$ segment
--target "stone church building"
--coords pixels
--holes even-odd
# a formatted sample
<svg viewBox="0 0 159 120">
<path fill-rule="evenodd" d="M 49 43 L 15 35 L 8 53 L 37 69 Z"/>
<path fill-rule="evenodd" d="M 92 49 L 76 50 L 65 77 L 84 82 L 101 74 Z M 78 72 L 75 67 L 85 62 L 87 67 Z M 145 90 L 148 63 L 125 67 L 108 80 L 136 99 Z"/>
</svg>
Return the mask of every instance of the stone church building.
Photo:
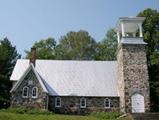
<svg viewBox="0 0 159 120">
<path fill-rule="evenodd" d="M 36 52 L 34 48 L 31 49 L 31 56 L 30 60 L 26 59 L 19 59 L 16 64 L 10 79 L 13 83 L 13 86 L 11 90 L 12 97 L 11 98 L 11 107 L 25 106 L 30 107 L 43 109 L 47 109 L 59 113 L 66 113 L 81 114 L 88 113 L 94 111 L 120 111 L 128 113 L 141 113 L 149 111 L 149 102 L 149 80 L 145 48 L 146 43 L 143 41 L 142 24 L 145 18 L 141 17 L 127 18 L 129 17 L 123 17 L 118 20 L 116 28 L 118 44 L 117 55 L 117 61 L 88 61 L 66 60 L 40 60 L 35 58 Z"/>
</svg>

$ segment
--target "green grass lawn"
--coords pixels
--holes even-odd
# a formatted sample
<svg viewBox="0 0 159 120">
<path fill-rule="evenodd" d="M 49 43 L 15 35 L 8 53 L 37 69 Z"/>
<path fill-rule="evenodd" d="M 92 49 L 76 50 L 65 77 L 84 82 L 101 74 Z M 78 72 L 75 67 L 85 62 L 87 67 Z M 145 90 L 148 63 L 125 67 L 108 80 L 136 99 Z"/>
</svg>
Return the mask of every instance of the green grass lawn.
<svg viewBox="0 0 159 120">
<path fill-rule="evenodd" d="M 52 114 L 48 115 L 42 115 L 38 114 L 40 115 L 36 114 L 35 115 L 29 114 L 21 114 L 6 112 L 0 112 L 0 120 L 99 120 L 99 119 L 92 116 L 85 116 L 69 115 L 62 115 L 56 114 L 50 115 Z"/>
<path fill-rule="evenodd" d="M 70 115 L 66 115 L 54 114 L 46 115 L 38 114 L 40 115 L 36 114 L 20 114 L 16 113 L 4 112 L 0 112 L 0 120 L 116 120 L 114 119 L 103 119 L 99 117 L 98 119 L 98 117 L 87 115 L 89 116 Z M 133 120 L 129 117 L 124 118 L 120 119 L 121 120 Z"/>
<path fill-rule="evenodd" d="M 20 107 L 19 108 L 15 108 L 1 109 L 0 112 L 0 120 L 116 120 L 121 114 L 118 112 L 95 112 L 88 115 L 83 116 L 81 115 L 72 115 L 56 114 L 54 113 L 49 111 L 37 109 L 33 109 Z M 132 120 L 131 118 L 127 117 L 125 118 L 119 119 L 122 120 Z"/>
</svg>

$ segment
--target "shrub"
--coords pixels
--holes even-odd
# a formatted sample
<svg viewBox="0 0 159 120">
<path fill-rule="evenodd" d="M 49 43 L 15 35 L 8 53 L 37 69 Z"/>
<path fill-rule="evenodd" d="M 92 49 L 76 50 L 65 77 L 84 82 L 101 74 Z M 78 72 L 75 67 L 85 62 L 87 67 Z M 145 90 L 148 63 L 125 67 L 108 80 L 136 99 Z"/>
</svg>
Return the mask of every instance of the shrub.
<svg viewBox="0 0 159 120">
<path fill-rule="evenodd" d="M 121 114 L 118 112 L 94 112 L 90 114 L 92 116 L 97 118 L 101 120 L 107 119 L 114 120 L 112 119 L 116 120 Z"/>
</svg>

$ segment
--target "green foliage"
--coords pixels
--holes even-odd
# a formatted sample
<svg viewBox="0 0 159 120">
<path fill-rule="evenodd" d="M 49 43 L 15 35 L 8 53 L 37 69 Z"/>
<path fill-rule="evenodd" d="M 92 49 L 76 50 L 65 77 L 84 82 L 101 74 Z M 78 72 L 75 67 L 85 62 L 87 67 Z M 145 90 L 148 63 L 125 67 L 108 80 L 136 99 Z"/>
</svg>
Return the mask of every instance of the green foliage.
<svg viewBox="0 0 159 120">
<path fill-rule="evenodd" d="M 118 113 L 103 113 L 105 112 L 101 113 L 100 112 L 98 113 L 93 113 L 90 115 L 83 116 L 79 115 L 78 116 L 76 115 L 66 115 L 50 114 L 21 114 L 13 112 L 9 112 L 2 110 L 0 110 L 0 120 L 116 120 L 118 115 Z M 127 117 L 125 118 L 120 119 L 123 120 L 132 120 L 129 116 L 129 118 Z M 108 116 L 110 117 L 105 117 Z"/>
<path fill-rule="evenodd" d="M 94 39 L 90 36 L 88 32 L 80 30 L 81 31 L 75 32 L 72 31 L 67 33 L 67 35 L 61 37 L 59 41 L 60 41 L 60 42 L 56 49 L 56 57 L 57 59 L 70 60 L 91 60 L 95 59 L 96 47 L 97 44 L 96 43 Z"/>
<path fill-rule="evenodd" d="M 39 41 L 34 43 L 33 47 L 36 48 L 36 58 L 39 59 L 55 59 L 55 52 L 56 42 L 53 38 L 49 38 L 45 40 L 41 40 Z M 26 51 L 28 50 L 25 51 L 27 55 L 26 54 L 26 58 L 29 58 L 30 56 L 30 51 Z"/>
<path fill-rule="evenodd" d="M 107 119 L 112 120 L 116 120 L 121 114 L 118 112 L 94 112 L 90 114 L 92 116 L 97 118 L 101 120 L 106 120 Z"/>
<path fill-rule="evenodd" d="M 9 97 L 10 99 L 10 96 L 9 91 L 11 87 L 11 83 L 8 79 L 7 76 L 3 75 L 0 75 L 0 105 L 1 103 L 0 107 L 1 109 L 4 105 L 4 108 L 6 105 L 7 107 L 10 102 Z"/>
<path fill-rule="evenodd" d="M 99 60 L 116 60 L 116 56 L 117 44 L 117 36 L 115 31 L 113 30 L 115 29 L 112 29 L 108 30 L 108 31 L 103 41 L 99 42 L 98 47 L 98 52 L 96 56 L 96 59 Z"/>
<path fill-rule="evenodd" d="M 1 109 L 0 112 L 7 112 L 19 114 L 43 114 L 44 115 L 53 114 L 55 113 L 45 110 L 41 109 L 37 109 L 24 107 L 18 107 L 16 108 L 11 108 L 5 109 Z"/>
<path fill-rule="evenodd" d="M 145 17 L 147 18 L 143 24 L 144 41 L 147 43 L 146 49 L 147 55 L 148 65 L 149 71 L 150 83 L 150 87 L 151 103 L 152 111 L 159 111 L 159 12 L 157 10 L 153 10 L 149 8 L 148 8 L 138 14 L 138 16 Z"/>
<path fill-rule="evenodd" d="M 157 10 L 153 10 L 149 8 L 147 9 L 146 9 L 138 14 L 138 16 L 142 17 L 146 17 L 146 19 L 143 25 L 144 41 L 148 43 L 147 46 L 147 51 L 148 61 L 150 65 L 157 64 L 159 64 L 159 60 L 155 60 L 158 59 L 159 53 L 159 12 Z"/>
<path fill-rule="evenodd" d="M 5 112 L 0 111 L 0 120 L 101 120 L 91 116 L 83 116 L 77 115 L 79 116 L 75 115 L 64 115 L 52 114 L 54 115 L 50 114 L 19 114 L 15 113 Z"/>
<path fill-rule="evenodd" d="M 45 40 L 41 40 L 37 42 L 36 41 L 32 47 L 36 48 L 36 58 L 39 59 L 49 59 L 68 60 L 116 60 L 116 54 L 117 45 L 116 34 L 114 30 L 112 29 L 111 29 L 107 32 L 106 36 L 102 42 L 96 43 L 96 41 L 91 37 L 87 31 L 81 30 L 77 32 L 69 31 L 66 35 L 62 36 L 59 40 L 59 44 L 57 46 L 55 41 L 53 38 L 49 38 Z M 27 51 L 26 49 L 26 58 L 29 58 L 30 56 L 30 51 Z"/>
<path fill-rule="evenodd" d="M 151 89 L 150 94 L 151 98 L 150 96 L 151 104 L 151 110 L 152 112 L 156 112 L 159 111 L 159 74 L 158 76 L 159 72 L 159 66 L 157 65 L 151 65 L 151 67 L 149 67 L 149 71 L 150 83 L 150 91 Z"/>
<path fill-rule="evenodd" d="M 9 106 L 10 92 L 9 92 L 11 88 L 11 82 L 9 80 L 10 74 L 11 76 L 12 71 L 17 59 L 21 57 L 20 56 L 17 52 L 16 49 L 16 47 L 12 46 L 12 45 L 8 39 L 6 38 L 2 39 L 4 40 L 0 40 L 0 84 L 1 82 L 0 87 L 0 108 L 7 107 Z"/>
<path fill-rule="evenodd" d="M 97 45 L 95 41 L 88 33 L 89 32 L 83 31 L 82 30 L 77 32 L 72 32 L 72 31 L 67 33 L 67 35 L 61 37 L 59 41 L 59 43 L 57 46 L 55 41 L 53 38 L 49 38 L 45 40 L 40 40 L 42 41 L 36 42 L 34 43 L 33 47 L 36 48 L 36 58 L 39 59 L 51 59 L 68 60 L 91 60 L 95 58 L 96 48 Z M 27 51 L 26 49 L 26 58 L 29 58 L 30 56 L 30 51 Z"/>
<path fill-rule="evenodd" d="M 6 75 L 8 77 L 10 76 L 15 64 L 17 59 L 21 57 L 20 56 L 17 52 L 16 49 L 16 47 L 12 46 L 11 42 L 6 38 L 2 39 L 4 40 L 0 40 L 0 74 L 2 75 Z"/>
</svg>

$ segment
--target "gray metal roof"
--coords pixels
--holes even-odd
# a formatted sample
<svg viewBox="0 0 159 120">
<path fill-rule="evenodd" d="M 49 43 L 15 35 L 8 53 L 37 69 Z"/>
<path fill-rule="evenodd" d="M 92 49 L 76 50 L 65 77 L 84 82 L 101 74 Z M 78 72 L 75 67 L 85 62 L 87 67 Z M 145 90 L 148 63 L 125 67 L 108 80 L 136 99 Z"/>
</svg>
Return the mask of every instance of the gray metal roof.
<svg viewBox="0 0 159 120">
<path fill-rule="evenodd" d="M 117 87 L 117 62 L 115 61 L 83 61 L 63 60 L 36 60 L 36 65 L 35 69 L 43 81 L 50 95 L 58 96 L 98 96 L 118 96 Z M 19 80 L 29 66 L 29 60 L 25 59 L 19 59 L 16 64 L 10 79 L 11 81 L 15 81 Z"/>
</svg>

